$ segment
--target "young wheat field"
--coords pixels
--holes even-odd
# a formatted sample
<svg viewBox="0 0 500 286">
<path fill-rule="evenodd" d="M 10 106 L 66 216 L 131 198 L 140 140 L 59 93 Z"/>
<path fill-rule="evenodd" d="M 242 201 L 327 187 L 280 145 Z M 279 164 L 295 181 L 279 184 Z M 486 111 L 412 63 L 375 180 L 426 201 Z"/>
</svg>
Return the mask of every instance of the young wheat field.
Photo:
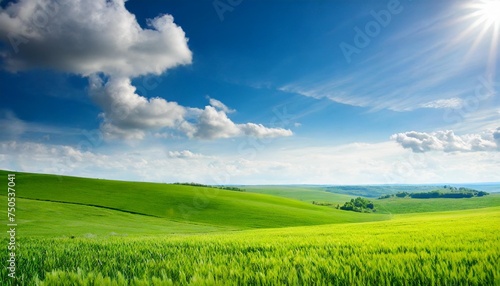
<svg viewBox="0 0 500 286">
<path fill-rule="evenodd" d="M 228 233 L 194 234 L 172 236 L 72 238 L 29 238 L 19 240 L 19 267 L 22 271 L 15 283 L 19 285 L 191 285 L 297 285 L 500 285 L 500 207 L 466 211 L 396 216 L 391 221 L 239 231 Z M 2 280 L 7 282 L 7 271 L 2 269 Z"/>
<path fill-rule="evenodd" d="M 372 213 L 360 213 L 339 210 L 333 207 L 311 204 L 311 199 L 338 203 L 352 197 L 329 193 L 313 188 L 296 188 L 286 193 L 283 188 L 268 190 L 264 187 L 257 190 L 263 194 L 222 190 L 214 188 L 101 180 L 37 174 L 16 173 L 16 221 L 15 278 L 10 277 L 7 259 L 12 252 L 6 247 L 1 248 L 0 253 L 5 259 L 0 276 L 3 285 L 278 285 L 500 285 L 500 196 L 496 194 L 474 199 L 440 200 L 376 200 L 375 206 L 379 211 Z M 0 170 L 2 184 L 8 185 L 6 172 Z M 10 245 L 6 234 L 2 239 L 3 246 Z M 7 196 L 0 196 L 0 203 L 7 205 Z M 7 210 L 0 207 L 0 216 L 7 217 Z"/>
</svg>

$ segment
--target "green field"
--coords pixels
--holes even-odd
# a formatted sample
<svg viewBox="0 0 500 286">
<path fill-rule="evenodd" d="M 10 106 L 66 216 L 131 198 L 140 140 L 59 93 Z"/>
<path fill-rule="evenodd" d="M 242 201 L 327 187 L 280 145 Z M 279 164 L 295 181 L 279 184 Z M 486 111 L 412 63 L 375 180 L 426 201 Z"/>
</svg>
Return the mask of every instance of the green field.
<svg viewBox="0 0 500 286">
<path fill-rule="evenodd" d="M 352 198 L 355 198 L 355 196 L 348 195 L 335 193 L 326 191 L 320 187 L 312 187 L 290 186 L 243 186 L 244 189 L 249 192 L 265 194 L 282 197 L 289 198 L 311 203 L 314 201 L 321 202 L 327 202 L 335 204 L 342 204 Z"/>
<path fill-rule="evenodd" d="M 418 199 L 402 198 L 376 199 L 372 200 L 380 213 L 402 214 L 409 213 L 434 212 L 444 211 L 473 209 L 500 206 L 500 193 L 495 193 L 484 197 L 479 197 L 455 199 L 442 198 L 434 199 Z"/>
<path fill-rule="evenodd" d="M 28 285 L 169 285 L 177 284 L 212 285 L 275 285 L 280 284 L 303 285 L 322 284 L 345 285 L 498 285 L 500 281 L 500 207 L 472 211 L 452 212 L 399 216 L 389 221 L 381 222 L 240 231 L 228 233 L 200 234 L 177 236 L 56 239 L 48 238 L 24 238 L 19 253 L 19 266 L 25 277 L 18 283 Z M 5 268 L 2 273 L 3 280 L 6 274 Z"/>
<path fill-rule="evenodd" d="M 358 222 L 388 219 L 387 215 L 372 216 L 367 214 L 357 214 L 313 205 L 309 203 L 269 195 L 221 190 L 220 189 L 177 185 L 113 181 L 49 175 L 18 173 L 16 176 L 18 201 L 17 208 L 19 209 L 18 220 L 24 222 L 19 228 L 28 235 L 51 234 L 51 227 L 54 231 L 69 235 L 69 229 L 62 230 L 60 226 L 65 226 L 76 219 L 81 227 L 75 227 L 73 235 L 110 232 L 121 234 L 130 234 L 119 230 L 117 215 L 139 222 L 144 221 L 143 231 L 157 233 L 148 228 L 146 222 L 152 222 L 152 225 L 164 225 L 168 223 L 169 227 L 162 228 L 165 233 L 192 232 L 193 226 L 200 225 L 204 228 L 215 229 L 240 229 L 263 228 Z M 1 183 L 7 186 L 7 173 L 0 170 Z M 6 196 L 0 196 L 0 203 L 6 205 Z M 0 215 L 5 216 L 6 209 L 0 207 Z M 100 217 L 99 226 L 96 225 L 95 215 Z M 50 207 L 44 207 L 40 204 L 45 204 Z M 47 227 L 48 218 L 51 223 Z M 134 227 L 136 233 L 141 232 Z M 87 230 L 86 225 L 92 225 Z M 126 228 L 126 224 L 121 224 Z"/>
<path fill-rule="evenodd" d="M 500 195 L 468 199 L 437 199 L 433 200 L 403 199 L 374 200 L 379 213 L 364 214 L 338 210 L 331 207 L 312 205 L 312 201 L 341 203 L 353 197 L 325 192 L 318 188 L 289 187 L 269 186 L 246 188 L 246 193 L 207 188 L 162 184 L 124 182 L 21 173 L 16 174 L 17 261 L 17 280 L 9 279 L 7 267 L 3 267 L 0 275 L 4 285 L 290 285 L 500 285 Z M 0 183 L 7 186 L 7 172 L 0 171 Z M 7 247 L 1 247 L 2 257 L 8 257 Z M 7 205 L 6 195 L 2 193 L 0 204 Z M 0 215 L 6 218 L 6 208 L 0 208 Z M 2 243 L 7 246 L 7 236 L 3 236 Z"/>
<path fill-rule="evenodd" d="M 389 214 L 399 214 L 461 210 L 500 206 L 500 193 L 493 193 L 487 196 L 459 199 L 448 199 L 444 198 L 434 199 L 424 199 L 396 198 L 382 199 L 368 198 L 373 202 L 378 213 Z M 260 186 L 245 186 L 246 191 L 267 194 L 309 202 L 315 201 L 341 205 L 355 196 L 338 193 L 328 192 L 321 187 L 314 187 Z M 376 188 L 382 193 L 381 187 Z M 424 185 L 423 189 L 428 187 Z M 418 189 L 416 186 L 412 188 Z"/>
</svg>

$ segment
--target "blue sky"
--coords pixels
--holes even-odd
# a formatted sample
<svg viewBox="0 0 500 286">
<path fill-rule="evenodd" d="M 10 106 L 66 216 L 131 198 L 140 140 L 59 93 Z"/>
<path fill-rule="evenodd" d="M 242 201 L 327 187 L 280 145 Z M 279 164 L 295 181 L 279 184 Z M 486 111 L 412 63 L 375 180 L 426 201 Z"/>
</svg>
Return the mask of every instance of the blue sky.
<svg viewBox="0 0 500 286">
<path fill-rule="evenodd" d="M 0 1 L 0 128 L 0 168 L 27 171 L 118 179 L 167 182 L 190 181 L 212 184 L 353 184 L 485 182 L 500 180 L 500 78 L 497 72 L 500 28 L 498 0 L 445 1 L 250 1 L 150 1 L 147 6 L 138 0 L 122 1 L 31 1 Z"/>
</svg>

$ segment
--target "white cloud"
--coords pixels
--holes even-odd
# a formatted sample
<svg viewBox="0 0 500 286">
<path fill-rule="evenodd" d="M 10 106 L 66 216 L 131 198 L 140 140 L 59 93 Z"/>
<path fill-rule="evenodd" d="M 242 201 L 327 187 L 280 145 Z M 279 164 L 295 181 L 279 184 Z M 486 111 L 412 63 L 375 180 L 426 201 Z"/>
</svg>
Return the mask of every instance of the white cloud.
<svg viewBox="0 0 500 286">
<path fill-rule="evenodd" d="M 456 152 L 492 151 L 500 150 L 500 128 L 493 130 L 489 130 L 479 134 L 468 134 L 460 136 L 455 134 L 452 130 L 434 132 L 430 133 L 411 131 L 410 132 L 398 133 L 391 136 L 391 139 L 399 143 L 402 147 L 410 149 L 414 152 L 426 152 L 433 151 Z"/>
<path fill-rule="evenodd" d="M 0 10 L 0 40 L 12 44 L 12 52 L 4 51 L 0 53 L 10 72 L 35 68 L 46 68 L 78 74 L 89 78 L 89 95 L 103 111 L 101 129 L 105 138 L 136 139 L 143 139 L 149 134 L 162 134 L 161 130 L 166 128 L 175 130 L 192 138 L 212 139 L 245 136 L 265 137 L 288 136 L 292 134 L 290 130 L 275 128 L 268 128 L 255 123 L 235 124 L 226 115 L 234 111 L 218 100 L 209 97 L 210 105 L 202 109 L 184 107 L 159 97 L 146 98 L 137 94 L 136 89 L 131 83 L 131 78 L 149 74 L 159 75 L 171 68 L 191 63 L 192 57 L 184 31 L 174 23 L 172 15 L 163 15 L 147 20 L 148 28 L 142 28 L 138 23 L 135 16 L 126 9 L 124 0 L 97 0 L 93 1 L 69 0 L 63 2 L 52 0 L 21 0 Z"/>
<path fill-rule="evenodd" d="M 109 168 L 116 167 L 116 164 L 109 160 L 109 156 L 82 151 L 70 146 L 60 145 L 56 145 L 28 142 L 7 141 L 0 143 L 0 152 L 6 159 L 0 166 L 2 168 L 23 171 L 62 174 L 70 174 L 77 170 L 82 175 L 94 168 L 97 170 L 104 166 L 108 166 Z"/>
<path fill-rule="evenodd" d="M 202 110 L 198 118 L 198 122 L 194 128 L 195 132 L 189 135 L 192 137 L 207 139 L 224 138 L 234 137 L 240 135 L 240 131 L 236 124 L 229 119 L 224 111 L 217 111 L 214 107 L 210 106 L 206 106 L 204 110 Z"/>
<path fill-rule="evenodd" d="M 147 130 L 157 130 L 166 127 L 172 128 L 183 122 L 186 109 L 174 102 L 169 102 L 162 98 L 155 98 L 147 99 L 137 94 L 135 87 L 131 85 L 130 79 L 126 78 L 112 78 L 104 85 L 101 79 L 96 76 L 90 76 L 90 94 L 92 98 L 103 110 L 102 116 L 104 121 L 102 127 L 103 132 L 107 138 L 143 139 Z"/>
<path fill-rule="evenodd" d="M 111 78 L 104 84 L 102 79 L 97 76 L 91 76 L 89 92 L 91 97 L 104 111 L 101 115 L 103 121 L 101 129 L 106 139 L 144 139 L 149 132 L 155 132 L 152 134 L 162 134 L 157 130 L 169 129 L 185 135 L 191 138 L 208 139 L 228 138 L 241 136 L 268 137 L 291 136 L 293 131 L 280 128 L 268 128 L 260 124 L 251 123 L 237 124 L 227 117 L 226 110 L 230 110 L 221 101 L 210 99 L 210 104 L 215 104 L 219 108 L 209 105 L 202 109 L 181 106 L 174 102 L 169 102 L 162 98 L 155 98 L 147 99 L 137 94 L 135 87 L 131 85 L 130 78 Z"/>
<path fill-rule="evenodd" d="M 232 113 L 236 111 L 233 109 L 228 108 L 227 106 L 220 101 L 216 99 L 212 98 L 209 97 L 209 104 L 217 109 L 222 111 L 226 113 Z"/>
<path fill-rule="evenodd" d="M 234 152 L 225 155 L 213 150 L 205 148 L 202 154 L 185 149 L 158 147 L 150 145 L 122 146 L 113 150 L 97 149 L 84 151 L 68 146 L 9 141 L 0 144 L 0 169 L 14 169 L 20 171 L 50 173 L 127 180 L 167 182 L 187 181 L 209 184 L 347 184 L 434 183 L 487 182 L 500 181 L 500 152 L 449 152 L 417 153 L 398 147 L 396 142 L 383 142 L 374 144 L 362 143 L 354 143 L 338 146 L 290 147 L 283 149 L 276 145 L 267 145 L 263 150 L 255 146 L 255 154 Z M 235 146 L 228 145 L 224 148 L 237 148 L 238 141 Z"/>
<path fill-rule="evenodd" d="M 266 127 L 261 124 L 250 123 L 240 124 L 236 124 L 229 119 L 224 111 L 218 110 L 212 106 L 206 106 L 200 113 L 196 124 L 191 126 L 192 129 L 188 132 L 188 136 L 197 138 L 206 139 L 226 138 L 244 136 L 248 136 L 260 138 L 268 138 L 285 136 L 289 136 L 293 135 L 292 131 L 288 129 L 278 128 L 270 128 Z"/>
<path fill-rule="evenodd" d="M 192 159 L 207 158 L 209 158 L 209 156 L 206 156 L 202 154 L 196 153 L 194 153 L 188 150 L 183 150 L 181 151 L 168 151 L 167 156 L 170 158 Z"/>
<path fill-rule="evenodd" d="M 261 138 L 268 138 L 281 137 L 292 136 L 293 132 L 292 131 L 288 129 L 278 128 L 268 128 L 262 125 L 263 124 L 245 123 L 247 124 L 239 124 L 237 125 L 243 134 L 247 136 L 251 136 Z"/>
<path fill-rule="evenodd" d="M 49 68 L 86 76 L 96 73 L 104 73 L 108 75 L 131 77 L 147 74 L 160 74 L 172 67 L 191 63 L 192 54 L 188 46 L 184 31 L 174 23 L 172 15 L 161 15 L 147 21 L 148 28 L 141 28 L 134 15 L 127 11 L 124 0 L 95 0 L 91 1 L 79 0 L 52 1 L 42 0 L 21 0 L 0 10 L 0 39 L 13 45 L 12 52 L 3 54 L 8 70 L 17 71 L 32 68 Z"/>
<path fill-rule="evenodd" d="M 428 102 L 420 105 L 420 107 L 424 108 L 445 109 L 451 108 L 452 109 L 456 109 L 461 108 L 464 104 L 463 100 L 459 98 L 452 98 L 448 99 L 441 99 Z"/>
</svg>

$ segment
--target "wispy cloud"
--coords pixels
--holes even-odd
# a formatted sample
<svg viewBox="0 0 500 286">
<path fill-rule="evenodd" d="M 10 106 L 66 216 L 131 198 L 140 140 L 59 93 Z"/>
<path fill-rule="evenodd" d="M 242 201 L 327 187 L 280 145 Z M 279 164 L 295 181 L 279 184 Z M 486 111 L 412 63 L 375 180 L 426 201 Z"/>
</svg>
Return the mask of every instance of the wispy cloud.
<svg viewBox="0 0 500 286">
<path fill-rule="evenodd" d="M 461 108 L 464 104 L 463 100 L 459 98 L 451 98 L 449 99 L 443 99 L 435 100 L 425 103 L 421 104 L 419 107 L 425 108 L 444 109 L 449 108 L 453 109 L 457 109 Z"/>
<path fill-rule="evenodd" d="M 450 46 L 450 42 L 457 33 L 454 28 L 449 25 L 449 21 L 455 16 L 452 12 L 416 23 L 400 32 L 386 38 L 377 38 L 377 42 L 372 43 L 371 55 L 364 53 L 365 58 L 353 63 L 345 68 L 342 73 L 336 72 L 333 66 L 331 74 L 327 72 L 308 74 L 301 78 L 281 86 L 279 90 L 319 99 L 328 99 L 338 103 L 367 108 L 372 111 L 389 110 L 401 112 L 410 111 L 421 108 L 432 108 L 437 109 L 458 108 L 466 95 L 473 94 L 477 83 L 477 78 L 486 72 L 485 63 L 486 54 L 477 52 L 470 56 L 469 50 L 472 39 L 468 39 Z M 488 49 L 487 44 L 480 48 Z"/>
</svg>

